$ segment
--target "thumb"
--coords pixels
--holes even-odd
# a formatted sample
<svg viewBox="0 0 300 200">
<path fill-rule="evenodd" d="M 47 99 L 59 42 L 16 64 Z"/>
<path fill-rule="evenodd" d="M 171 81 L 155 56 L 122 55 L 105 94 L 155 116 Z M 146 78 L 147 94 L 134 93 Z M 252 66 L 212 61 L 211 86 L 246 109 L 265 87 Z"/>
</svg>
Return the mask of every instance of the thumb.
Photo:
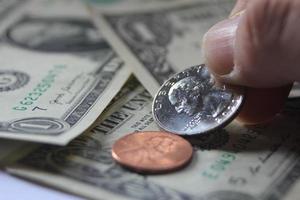
<svg viewBox="0 0 300 200">
<path fill-rule="evenodd" d="M 206 63 L 215 76 L 224 82 L 258 88 L 266 88 L 282 86 L 300 79 L 300 27 L 296 25 L 300 15 L 300 1 L 296 0 L 253 0 L 247 4 L 247 9 L 237 14 L 230 18 L 220 22 L 211 28 L 204 37 L 204 51 Z"/>
</svg>

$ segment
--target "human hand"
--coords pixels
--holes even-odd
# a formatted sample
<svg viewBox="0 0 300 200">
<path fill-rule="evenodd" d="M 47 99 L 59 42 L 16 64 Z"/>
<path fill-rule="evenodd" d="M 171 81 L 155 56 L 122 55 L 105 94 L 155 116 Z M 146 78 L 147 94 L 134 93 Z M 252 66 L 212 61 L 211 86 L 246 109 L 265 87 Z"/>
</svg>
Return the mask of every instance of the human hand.
<svg viewBox="0 0 300 200">
<path fill-rule="evenodd" d="M 225 83 L 246 86 L 248 87 L 245 104 L 240 114 L 238 119 L 243 122 L 249 124 L 264 122 L 270 119 L 281 110 L 288 95 L 293 81 L 300 80 L 300 27 L 297 22 L 300 18 L 300 0 L 238 0 L 229 18 L 220 22 L 211 28 L 205 36 L 203 41 L 206 63 L 215 77 Z"/>
</svg>

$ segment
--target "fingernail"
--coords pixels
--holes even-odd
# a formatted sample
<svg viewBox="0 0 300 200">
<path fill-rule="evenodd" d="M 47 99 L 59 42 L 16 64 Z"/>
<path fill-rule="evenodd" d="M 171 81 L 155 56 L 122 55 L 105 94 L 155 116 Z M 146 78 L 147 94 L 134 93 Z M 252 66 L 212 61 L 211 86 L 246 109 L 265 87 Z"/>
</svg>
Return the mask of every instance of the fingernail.
<svg viewBox="0 0 300 200">
<path fill-rule="evenodd" d="M 241 10 L 241 11 L 234 13 L 232 13 L 229 17 L 229 19 L 232 19 L 237 18 L 237 17 L 242 15 L 245 11 L 246 10 Z"/>
<path fill-rule="evenodd" d="M 233 62 L 234 56 L 234 52 L 235 38 L 236 32 L 242 13 L 243 12 L 235 14 L 228 19 L 222 21 L 213 26 L 205 35 L 203 39 L 204 54 L 206 62 L 210 68 L 211 71 L 217 75 L 224 75 L 230 73 L 233 69 L 234 64 Z"/>
<path fill-rule="evenodd" d="M 226 74 L 222 74 L 224 75 L 217 74 L 218 77 L 217 77 L 220 81 L 228 83 L 235 85 L 240 85 L 242 84 L 244 80 L 242 80 L 241 74 L 239 70 L 237 69 L 239 68 L 232 67 L 232 70 Z"/>
</svg>

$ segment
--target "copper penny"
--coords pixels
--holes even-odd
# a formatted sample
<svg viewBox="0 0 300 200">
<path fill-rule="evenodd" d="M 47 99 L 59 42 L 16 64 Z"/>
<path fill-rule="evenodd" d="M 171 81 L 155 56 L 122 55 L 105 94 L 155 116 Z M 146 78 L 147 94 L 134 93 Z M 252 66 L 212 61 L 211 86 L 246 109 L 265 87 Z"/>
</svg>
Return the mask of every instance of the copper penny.
<svg viewBox="0 0 300 200">
<path fill-rule="evenodd" d="M 172 171 L 182 167 L 189 162 L 192 156 L 193 151 L 192 147 L 189 142 L 179 136 L 172 134 L 164 132 L 159 132 L 149 131 L 147 132 L 140 132 L 132 133 L 121 138 L 114 143 L 112 150 L 112 156 L 116 161 L 122 165 L 135 171 L 147 173 L 158 173 Z"/>
</svg>

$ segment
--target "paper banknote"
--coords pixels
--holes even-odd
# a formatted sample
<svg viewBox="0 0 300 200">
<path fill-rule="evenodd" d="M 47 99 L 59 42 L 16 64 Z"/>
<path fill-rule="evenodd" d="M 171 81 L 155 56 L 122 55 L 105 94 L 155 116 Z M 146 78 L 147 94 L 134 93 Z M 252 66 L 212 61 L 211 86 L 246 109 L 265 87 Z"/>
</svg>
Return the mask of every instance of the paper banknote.
<svg viewBox="0 0 300 200">
<path fill-rule="evenodd" d="M 299 143 L 300 136 L 298 132 L 300 127 L 299 119 L 300 101 L 296 99 L 289 101 L 283 114 L 267 125 L 262 126 L 244 127 L 235 122 L 223 129 L 213 133 L 189 139 L 194 147 L 194 156 L 191 164 L 180 171 L 159 175 L 143 175 L 126 170 L 114 162 L 111 156 L 111 148 L 114 141 L 127 134 L 135 131 L 152 130 L 159 130 L 153 121 L 151 113 L 151 105 L 152 99 L 149 93 L 134 81 L 126 86 L 132 88 L 124 90 L 100 119 L 95 128 L 74 140 L 67 147 L 60 147 L 48 145 L 44 145 L 24 156 L 20 156 L 20 153 L 15 153 L 13 158 L 20 157 L 17 162 L 12 162 L 8 170 L 12 173 L 73 193 L 92 199 L 138 199 L 148 200 L 157 199 L 164 200 L 171 199 L 230 200 L 277 200 L 296 195 L 289 192 L 298 179 L 300 174 Z"/>
<path fill-rule="evenodd" d="M 137 9 L 142 10 L 146 7 L 149 8 L 154 7 L 155 9 L 158 5 L 161 6 L 186 2 L 192 1 L 190 0 L 103 0 L 83 0 L 83 1 L 89 8 L 94 9 L 100 12 L 120 12 L 127 11 L 133 9 Z"/>
<path fill-rule="evenodd" d="M 85 131 L 91 125 L 122 86 L 129 76 L 130 72 L 124 68 L 122 60 L 118 57 L 94 26 L 89 18 L 89 14 L 83 5 L 78 1 L 66 1 L 56 0 L 50 1 L 43 0 L 39 1 L 12 1 L 14 5 L 9 4 L 10 12 L 5 9 L 0 9 L 0 32 L 1 36 L 0 43 L 0 102 L 1 106 L 0 125 L 0 137 L 38 142 L 58 144 L 65 144 L 73 138 Z"/>
<path fill-rule="evenodd" d="M 214 24 L 220 20 L 226 18 L 233 6 L 234 1 L 200 0 L 198 1 L 184 2 L 169 4 L 165 6 L 158 4 L 153 4 L 148 10 L 146 5 L 143 9 L 133 9 L 121 12 L 100 13 L 94 10 L 93 14 L 97 25 L 102 29 L 104 34 L 113 47 L 132 69 L 134 73 L 152 95 L 156 93 L 160 85 L 173 74 L 191 66 L 197 65 L 203 63 L 201 48 L 202 38 L 206 31 Z"/>
</svg>

